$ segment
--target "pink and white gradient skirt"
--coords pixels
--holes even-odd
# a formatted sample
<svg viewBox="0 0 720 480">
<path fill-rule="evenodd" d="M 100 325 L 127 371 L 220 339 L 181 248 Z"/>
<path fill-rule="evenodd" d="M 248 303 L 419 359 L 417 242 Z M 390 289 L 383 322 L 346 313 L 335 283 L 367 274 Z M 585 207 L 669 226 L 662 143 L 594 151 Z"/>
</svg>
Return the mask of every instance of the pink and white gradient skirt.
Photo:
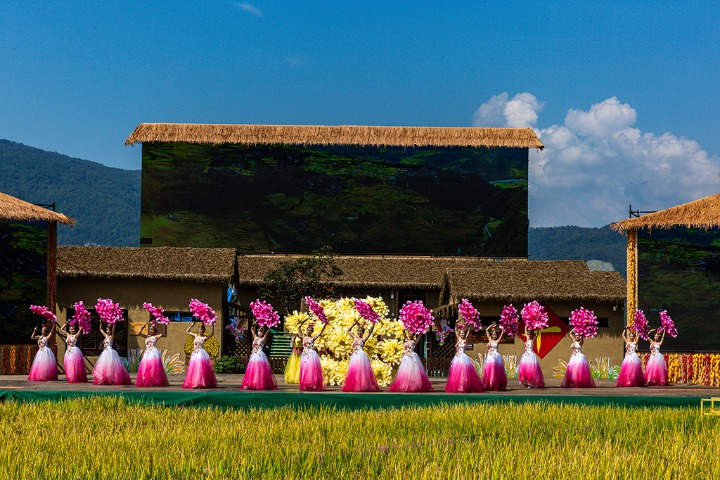
<svg viewBox="0 0 720 480">
<path fill-rule="evenodd" d="M 97 361 L 93 370 L 93 384 L 100 385 L 128 385 L 132 383 L 129 375 L 123 364 L 117 351 L 112 348 L 105 348 Z"/>
<path fill-rule="evenodd" d="M 561 387 L 568 388 L 592 388 L 596 386 L 592 376 L 589 363 L 583 353 L 578 353 L 571 356 L 570 360 L 567 366 L 566 373 L 561 383 Z"/>
<path fill-rule="evenodd" d="M 212 362 L 208 353 L 202 347 L 192 352 L 188 365 L 185 379 L 182 386 L 184 388 L 213 388 L 217 387 L 217 380 L 213 368 Z"/>
<path fill-rule="evenodd" d="M 483 372 L 483 382 L 485 390 L 490 390 L 497 391 L 506 390 L 507 386 L 507 375 L 505 369 L 504 362 L 501 355 L 497 352 L 496 352 L 486 354 Z"/>
<path fill-rule="evenodd" d="M 75 346 L 67 348 L 64 357 L 64 365 L 66 380 L 70 383 L 86 383 L 88 379 L 87 373 L 85 368 L 84 359 L 82 352 L 78 347 Z"/>
<path fill-rule="evenodd" d="M 643 374 L 641 362 L 638 354 L 633 352 L 625 355 L 616 384 L 617 387 L 641 387 L 645 386 L 645 382 Z"/>
<path fill-rule="evenodd" d="M 264 352 L 259 351 L 251 354 L 240 388 L 246 390 L 277 390 L 277 385 L 267 358 Z"/>
<path fill-rule="evenodd" d="M 405 354 L 402 358 L 400 366 L 399 366 L 394 380 L 386 391 L 407 393 L 412 392 L 432 392 L 433 388 L 418 353 L 413 352 L 410 354 Z"/>
<path fill-rule="evenodd" d="M 136 379 L 136 386 L 141 387 L 166 386 L 169 384 L 160 350 L 156 348 L 150 348 L 145 350 L 138 369 L 138 373 Z"/>
<path fill-rule="evenodd" d="M 545 384 L 543 375 L 540 364 L 539 357 L 533 352 L 525 352 L 521 357 L 518 367 L 518 381 L 524 386 L 530 388 L 544 388 Z"/>
<path fill-rule="evenodd" d="M 470 393 L 483 392 L 484 388 L 481 379 L 471 358 L 463 352 L 459 354 L 456 354 L 451 362 L 448 378 L 445 388 L 445 393 Z"/>
<path fill-rule="evenodd" d="M 46 347 L 38 350 L 35 356 L 27 380 L 37 382 L 53 381 L 58 379 L 58 370 L 55 356 L 52 350 Z"/>
<path fill-rule="evenodd" d="M 651 353 L 650 357 L 646 365 L 644 377 L 647 386 L 665 386 L 669 384 L 668 379 L 668 372 L 665 360 L 662 354 L 658 352 L 659 353 Z"/>
<path fill-rule="evenodd" d="M 380 390 L 368 356 L 363 350 L 356 350 L 351 356 L 344 384 L 341 391 L 348 392 L 376 392 Z"/>
<path fill-rule="evenodd" d="M 315 350 L 311 349 L 306 349 L 301 356 L 299 385 L 300 391 L 320 391 L 324 390 L 322 368 L 319 356 Z"/>
</svg>

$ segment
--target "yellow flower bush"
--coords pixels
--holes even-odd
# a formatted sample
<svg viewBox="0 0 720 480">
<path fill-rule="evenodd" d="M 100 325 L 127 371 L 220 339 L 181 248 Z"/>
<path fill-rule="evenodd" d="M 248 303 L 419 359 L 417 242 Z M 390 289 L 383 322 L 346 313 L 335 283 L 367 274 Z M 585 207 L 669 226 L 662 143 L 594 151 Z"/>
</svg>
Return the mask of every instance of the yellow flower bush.
<svg viewBox="0 0 720 480">
<path fill-rule="evenodd" d="M 403 341 L 396 339 L 387 339 L 378 344 L 380 355 L 383 361 L 392 364 L 399 364 L 404 353 L 404 348 Z"/>
<path fill-rule="evenodd" d="M 360 316 L 355 307 L 354 298 L 342 298 L 338 300 L 322 300 L 318 302 L 323 308 L 329 323 L 325 329 L 324 334 L 315 341 L 315 347 L 321 355 L 321 362 L 326 385 L 343 385 L 350 357 L 353 352 L 353 338 L 347 333 L 348 329 L 357 323 L 365 323 L 364 319 Z M 395 319 L 388 318 L 389 309 L 381 297 L 369 297 L 363 298 L 381 318 L 376 324 L 371 337 L 366 341 L 364 350 L 370 357 L 379 385 L 386 386 L 391 382 L 394 371 L 399 364 L 403 353 L 403 325 Z M 314 322 L 313 335 L 317 335 L 323 327 L 322 323 L 309 313 L 295 311 L 284 319 L 286 328 L 290 333 L 296 333 L 300 325 L 304 331 L 308 322 Z M 368 323 L 366 330 L 371 327 Z"/>
</svg>

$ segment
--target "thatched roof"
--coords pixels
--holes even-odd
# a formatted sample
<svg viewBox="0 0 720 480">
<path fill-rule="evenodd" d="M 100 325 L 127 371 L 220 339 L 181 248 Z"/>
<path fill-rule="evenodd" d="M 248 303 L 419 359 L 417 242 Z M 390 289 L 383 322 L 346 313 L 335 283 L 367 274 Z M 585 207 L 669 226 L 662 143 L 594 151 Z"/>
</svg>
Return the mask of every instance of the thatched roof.
<svg viewBox="0 0 720 480">
<path fill-rule="evenodd" d="M 227 248 L 186 248 L 164 247 L 143 248 L 127 247 L 68 246 L 59 246 L 58 251 L 58 277 L 63 278 L 76 278 L 80 277 L 99 278 L 113 278 L 179 280 L 195 281 L 205 283 L 225 282 L 232 279 L 235 271 L 235 250 Z"/>
<path fill-rule="evenodd" d="M 442 287 L 448 268 L 470 268 L 490 263 L 528 262 L 524 259 L 495 261 L 491 259 L 464 257 L 374 256 L 335 256 L 337 265 L 342 269 L 343 275 L 335 278 L 333 283 L 344 288 L 371 288 L 438 289 Z M 241 285 L 259 286 L 264 284 L 263 279 L 268 271 L 277 267 L 281 262 L 301 258 L 297 255 L 242 255 L 237 258 L 239 280 Z"/>
<path fill-rule="evenodd" d="M 635 229 L 670 229 L 676 226 L 682 226 L 706 229 L 716 228 L 720 226 L 720 193 L 711 196 L 635 218 L 628 219 L 617 223 L 611 224 L 611 228 L 619 232 Z"/>
<path fill-rule="evenodd" d="M 625 281 L 618 272 L 610 272 L 590 271 L 584 261 L 529 261 L 505 263 L 501 262 L 488 263 L 478 268 L 448 269 L 446 282 L 441 293 L 441 303 L 459 303 L 463 297 L 472 300 L 522 303 L 534 300 L 543 301 L 594 302 L 624 302 L 626 294 Z"/>
<path fill-rule="evenodd" d="M 177 142 L 207 144 L 280 145 L 342 145 L 420 147 L 428 146 L 437 147 L 514 147 L 543 149 L 543 145 L 533 130 L 528 128 L 468 128 L 373 126 L 302 126 L 278 125 L 199 124 L 147 123 L 141 123 L 125 141 L 126 146 L 138 143 L 162 143 Z"/>
<path fill-rule="evenodd" d="M 0 220 L 35 221 L 42 221 L 55 222 L 65 224 L 73 225 L 77 222 L 66 215 L 49 210 L 0 192 Z"/>
</svg>

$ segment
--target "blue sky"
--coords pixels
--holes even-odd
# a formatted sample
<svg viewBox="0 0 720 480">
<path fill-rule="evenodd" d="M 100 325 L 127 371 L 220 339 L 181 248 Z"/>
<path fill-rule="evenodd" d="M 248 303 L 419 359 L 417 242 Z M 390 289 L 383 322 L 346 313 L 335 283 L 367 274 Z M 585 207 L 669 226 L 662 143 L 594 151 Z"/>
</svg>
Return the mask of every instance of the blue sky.
<svg viewBox="0 0 720 480">
<path fill-rule="evenodd" d="M 34 2 L 5 0 L 0 17 L 0 138 L 122 168 L 140 168 L 140 149 L 122 146 L 125 139 L 140 122 L 469 126 L 533 126 L 549 148 L 531 155 L 530 221 L 533 226 L 573 224 L 596 227 L 625 217 L 629 202 L 642 209 L 663 208 L 718 192 L 720 164 L 720 29 L 716 25 L 720 10 L 716 2 L 574 2 L 282 1 L 127 1 L 123 2 L 63 1 Z"/>
</svg>

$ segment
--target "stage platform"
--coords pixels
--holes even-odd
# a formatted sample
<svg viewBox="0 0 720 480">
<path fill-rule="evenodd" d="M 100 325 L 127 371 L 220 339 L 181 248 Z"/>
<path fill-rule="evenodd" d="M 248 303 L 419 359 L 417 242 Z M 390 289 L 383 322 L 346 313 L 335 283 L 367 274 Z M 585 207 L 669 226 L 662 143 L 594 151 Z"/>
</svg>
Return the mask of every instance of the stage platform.
<svg viewBox="0 0 720 480">
<path fill-rule="evenodd" d="M 262 392 L 243 391 L 238 389 L 243 375 L 218 375 L 219 388 L 204 390 L 189 390 L 181 388 L 183 377 L 170 376 L 170 386 L 159 388 L 140 388 L 133 386 L 97 386 L 90 384 L 68 384 L 63 377 L 57 382 L 31 383 L 23 376 L 0 376 L 0 401 L 37 402 L 96 396 L 120 396 L 130 401 L 145 404 L 173 406 L 195 406 L 229 408 L 274 408 L 288 406 L 298 408 L 331 407 L 346 409 L 368 409 L 395 408 L 465 403 L 484 404 L 564 403 L 583 405 L 613 405 L 631 408 L 644 407 L 686 407 L 700 409 L 700 399 L 720 396 L 720 389 L 692 385 L 678 384 L 665 387 L 631 388 L 616 388 L 613 381 L 597 380 L 597 388 L 583 389 L 567 389 L 559 387 L 560 379 L 546 379 L 548 387 L 543 389 L 526 389 L 519 385 L 516 380 L 510 379 L 508 390 L 503 392 L 488 392 L 476 394 L 447 394 L 443 391 L 445 382 L 443 378 L 431 378 L 436 393 L 345 393 L 340 391 L 340 387 L 329 387 L 325 392 L 298 392 L 298 385 L 285 385 L 281 376 L 276 376 L 279 387 L 278 391 Z"/>
</svg>

